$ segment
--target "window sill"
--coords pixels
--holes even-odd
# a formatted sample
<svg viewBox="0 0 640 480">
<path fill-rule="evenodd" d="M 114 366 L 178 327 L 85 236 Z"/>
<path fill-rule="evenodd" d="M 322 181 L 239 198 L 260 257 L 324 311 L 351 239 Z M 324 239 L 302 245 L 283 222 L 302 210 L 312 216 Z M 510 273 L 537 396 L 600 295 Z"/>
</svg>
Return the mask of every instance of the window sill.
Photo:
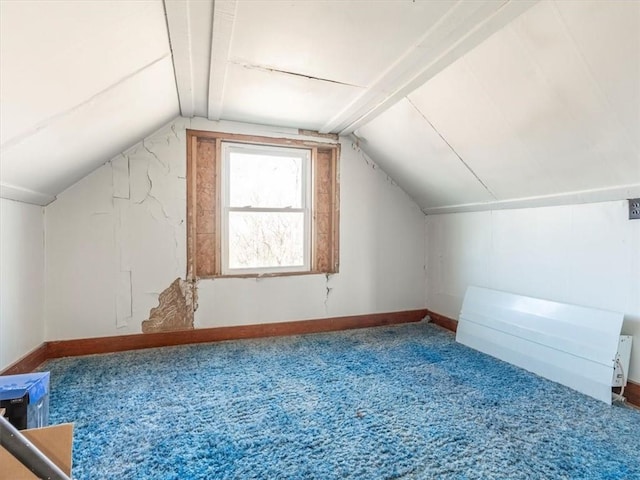
<svg viewBox="0 0 640 480">
<path fill-rule="evenodd" d="M 215 279 L 238 278 L 244 278 L 249 279 L 253 278 L 258 279 L 280 277 L 305 276 L 314 275 L 332 275 L 339 272 L 330 272 L 310 271 L 308 272 L 292 272 L 270 273 L 266 273 L 258 274 L 254 273 L 240 274 L 212 275 L 214 276 L 199 276 L 198 279 Z"/>
</svg>

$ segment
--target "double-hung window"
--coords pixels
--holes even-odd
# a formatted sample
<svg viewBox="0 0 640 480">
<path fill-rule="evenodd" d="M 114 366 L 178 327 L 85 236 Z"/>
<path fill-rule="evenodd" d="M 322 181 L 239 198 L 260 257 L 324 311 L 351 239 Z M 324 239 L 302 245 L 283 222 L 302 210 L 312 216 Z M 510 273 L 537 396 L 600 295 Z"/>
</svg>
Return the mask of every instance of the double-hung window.
<svg viewBox="0 0 640 480">
<path fill-rule="evenodd" d="M 307 149 L 222 142 L 222 233 L 221 238 L 223 275 L 298 272 L 310 271 L 311 257 L 311 150 Z"/>
<path fill-rule="evenodd" d="M 340 146 L 336 139 L 317 141 L 263 137 L 258 136 L 187 130 L 187 277 L 191 279 L 230 276 L 286 275 L 312 273 L 334 273 L 338 271 L 339 247 L 339 158 Z"/>
</svg>

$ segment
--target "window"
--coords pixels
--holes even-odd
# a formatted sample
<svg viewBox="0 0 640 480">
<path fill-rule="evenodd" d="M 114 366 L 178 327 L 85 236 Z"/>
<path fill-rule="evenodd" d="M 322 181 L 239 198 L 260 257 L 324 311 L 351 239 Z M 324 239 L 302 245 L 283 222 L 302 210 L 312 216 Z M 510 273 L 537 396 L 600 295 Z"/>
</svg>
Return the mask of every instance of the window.
<svg viewBox="0 0 640 480">
<path fill-rule="evenodd" d="M 222 142 L 223 173 L 222 186 L 222 233 L 221 238 L 223 274 L 298 272 L 310 270 L 311 188 L 311 177 L 310 173 L 311 153 L 309 149 L 298 149 Z"/>
<path fill-rule="evenodd" d="M 309 273 L 334 273 L 338 271 L 338 243 L 339 210 L 338 167 L 339 143 L 317 142 L 187 130 L 187 248 L 188 278 L 231 276 L 285 275 Z"/>
</svg>

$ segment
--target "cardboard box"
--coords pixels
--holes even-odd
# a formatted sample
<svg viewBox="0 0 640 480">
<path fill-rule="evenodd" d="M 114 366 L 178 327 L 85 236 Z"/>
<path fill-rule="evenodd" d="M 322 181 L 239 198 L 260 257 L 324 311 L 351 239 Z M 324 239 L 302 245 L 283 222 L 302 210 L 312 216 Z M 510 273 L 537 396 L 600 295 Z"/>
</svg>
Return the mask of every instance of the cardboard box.
<svg viewBox="0 0 640 480">
<path fill-rule="evenodd" d="M 49 394 L 50 372 L 35 372 L 24 374 L 0 376 L 0 407 L 6 407 L 5 416 L 13 426 L 19 430 L 46 427 L 49 422 Z"/>
<path fill-rule="evenodd" d="M 68 423 L 41 428 L 22 430 L 21 433 L 26 437 L 42 452 L 46 455 L 63 471 L 70 477 L 71 476 L 72 456 L 73 424 Z M 2 447 L 0 447 L 0 464 L 2 467 L 0 470 L 0 480 L 33 480 L 38 478 L 17 460 Z"/>
</svg>

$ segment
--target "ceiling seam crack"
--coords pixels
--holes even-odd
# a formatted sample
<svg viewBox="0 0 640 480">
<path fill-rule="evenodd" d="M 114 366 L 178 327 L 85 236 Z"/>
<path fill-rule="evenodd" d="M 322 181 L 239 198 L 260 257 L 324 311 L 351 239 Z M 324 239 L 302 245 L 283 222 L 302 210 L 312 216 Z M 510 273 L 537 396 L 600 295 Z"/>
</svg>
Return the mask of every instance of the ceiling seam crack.
<svg viewBox="0 0 640 480">
<path fill-rule="evenodd" d="M 346 86 L 357 88 L 366 88 L 361 86 L 345 82 L 318 77 L 310 75 L 283 70 L 263 65 L 254 64 L 245 62 L 235 59 L 230 59 L 228 63 L 252 70 L 257 70 L 266 72 L 277 73 L 319 81 L 324 82 Z"/>
<path fill-rule="evenodd" d="M 496 196 L 492 191 L 475 172 L 464 160 L 461 156 L 426 116 L 411 100 L 408 96 L 404 98 L 406 98 L 409 103 L 416 111 L 431 127 L 438 135 L 460 161 L 466 168 L 476 179 L 484 188 L 491 196 L 495 200 L 499 200 Z"/>
</svg>

